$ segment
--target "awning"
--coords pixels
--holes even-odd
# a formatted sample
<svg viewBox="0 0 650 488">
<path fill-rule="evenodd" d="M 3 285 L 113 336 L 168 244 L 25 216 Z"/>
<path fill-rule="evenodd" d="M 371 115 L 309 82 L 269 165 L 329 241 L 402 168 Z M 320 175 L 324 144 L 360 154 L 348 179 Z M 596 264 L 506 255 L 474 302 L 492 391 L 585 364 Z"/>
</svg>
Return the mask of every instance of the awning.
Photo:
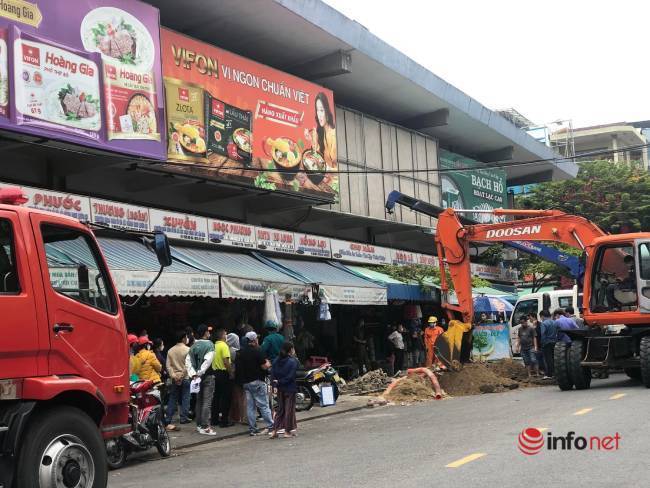
<svg viewBox="0 0 650 488">
<path fill-rule="evenodd" d="M 395 279 L 384 273 L 365 267 L 346 264 L 345 265 L 337 263 L 353 273 L 384 286 L 387 288 L 387 300 L 394 300 L 423 301 L 440 302 L 439 287 L 431 285 L 428 291 L 423 290 L 419 284 L 415 283 L 406 283 Z"/>
<path fill-rule="evenodd" d="M 333 304 L 366 305 L 387 305 L 387 288 L 342 269 L 327 262 L 277 258 L 272 258 L 260 256 L 262 260 L 277 264 L 280 269 L 284 268 L 289 272 L 299 276 L 309 283 L 318 284 L 328 303 Z"/>
<path fill-rule="evenodd" d="M 119 294 L 126 296 L 140 295 L 155 277 L 160 267 L 155 254 L 137 241 L 101 237 L 97 239 L 103 252 Z M 165 269 L 156 283 L 146 295 L 151 296 L 178 296 L 219 297 L 219 276 L 215 273 L 204 271 L 173 260 L 173 264 Z"/>
<path fill-rule="evenodd" d="M 249 254 L 207 249 L 174 246 L 172 250 L 173 257 L 182 263 L 213 273 L 219 273 L 221 281 L 221 297 L 226 298 L 235 298 L 259 300 L 263 300 L 266 288 L 272 288 L 278 291 L 279 297 L 282 301 L 287 294 L 296 299 L 305 293 L 306 283 L 261 262 Z"/>
</svg>

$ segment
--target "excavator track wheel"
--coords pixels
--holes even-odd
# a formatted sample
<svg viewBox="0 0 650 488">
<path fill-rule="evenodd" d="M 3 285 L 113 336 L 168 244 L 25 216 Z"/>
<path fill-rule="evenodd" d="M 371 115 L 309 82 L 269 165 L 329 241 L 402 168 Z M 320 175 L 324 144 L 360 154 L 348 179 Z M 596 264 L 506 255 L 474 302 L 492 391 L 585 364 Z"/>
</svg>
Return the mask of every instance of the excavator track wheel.
<svg viewBox="0 0 650 488">
<path fill-rule="evenodd" d="M 554 369 L 555 375 L 559 388 L 563 391 L 571 390 L 573 387 L 573 382 L 569 373 L 568 354 L 568 348 L 566 343 L 562 342 L 557 342 L 554 349 Z"/>
<path fill-rule="evenodd" d="M 581 366 L 581 363 L 584 356 L 584 341 L 576 340 L 569 345 L 567 354 L 568 362 L 569 375 L 577 390 L 581 390 L 590 388 L 591 378 L 591 368 Z"/>
<path fill-rule="evenodd" d="M 641 338 L 639 356 L 640 354 L 640 364 L 641 380 L 644 385 L 648 388 L 650 388 L 650 336 L 646 336 Z"/>
</svg>

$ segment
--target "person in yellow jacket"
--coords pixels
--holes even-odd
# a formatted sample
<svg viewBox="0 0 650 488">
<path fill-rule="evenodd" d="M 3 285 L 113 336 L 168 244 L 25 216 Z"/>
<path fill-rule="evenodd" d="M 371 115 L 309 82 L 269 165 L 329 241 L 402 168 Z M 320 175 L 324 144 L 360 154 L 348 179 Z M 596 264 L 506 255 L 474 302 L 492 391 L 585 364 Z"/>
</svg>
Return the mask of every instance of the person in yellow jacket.
<svg viewBox="0 0 650 488">
<path fill-rule="evenodd" d="M 425 367 L 431 367 L 434 363 L 438 365 L 439 361 L 435 354 L 434 349 L 439 336 L 443 334 L 444 330 L 437 324 L 438 320 L 436 316 L 430 316 L 428 320 L 428 326 L 424 332 L 424 338 L 426 353 L 426 358 Z"/>
<path fill-rule="evenodd" d="M 156 384 L 161 382 L 160 374 L 162 370 L 162 366 L 156 357 L 155 353 L 150 348 L 152 343 L 147 336 L 142 336 L 138 338 L 138 342 L 140 349 L 135 357 L 140 360 L 141 363 L 138 375 L 140 380 L 148 380 L 152 381 Z"/>
</svg>

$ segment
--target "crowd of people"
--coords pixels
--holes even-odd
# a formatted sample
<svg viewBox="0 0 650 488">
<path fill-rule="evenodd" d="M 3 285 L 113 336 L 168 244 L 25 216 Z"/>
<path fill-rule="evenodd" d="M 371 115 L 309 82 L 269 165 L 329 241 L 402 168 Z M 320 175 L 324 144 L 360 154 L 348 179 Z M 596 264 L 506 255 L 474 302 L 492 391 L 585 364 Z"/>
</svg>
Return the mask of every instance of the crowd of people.
<svg viewBox="0 0 650 488">
<path fill-rule="evenodd" d="M 557 342 L 571 343 L 571 339 L 564 331 L 573 329 L 584 328 L 584 320 L 579 316 L 574 316 L 575 312 L 572 306 L 565 309 L 559 308 L 551 313 L 543 309 L 539 314 L 539 318 L 534 315 L 522 315 L 519 319 L 519 327 L 517 334 L 521 356 L 530 376 L 540 376 L 543 371 L 543 379 L 549 379 L 554 377 L 554 349 Z"/>
<path fill-rule="evenodd" d="M 262 342 L 251 326 L 239 329 L 240 335 L 202 323 L 195 330 L 188 328 L 177 333 L 175 345 L 166 351 L 162 340 L 151 341 L 144 330 L 139 336 L 129 334 L 130 359 L 129 366 L 131 381 L 150 380 L 164 392 L 165 410 L 165 424 L 170 432 L 181 428 L 172 421 L 179 410 L 179 424 L 189 424 L 194 421 L 199 435 L 217 436 L 216 427 L 230 427 L 236 422 L 247 423 L 252 436 L 263 434 L 273 438 L 280 436 L 293 438 L 297 433 L 295 406 L 296 378 L 299 362 L 296 357 L 294 345 L 278 332 L 275 324 L 267 324 L 267 333 Z M 270 394 L 275 394 L 277 407 L 274 415 L 271 408 Z M 263 424 L 261 429 L 257 427 L 258 412 Z"/>
</svg>

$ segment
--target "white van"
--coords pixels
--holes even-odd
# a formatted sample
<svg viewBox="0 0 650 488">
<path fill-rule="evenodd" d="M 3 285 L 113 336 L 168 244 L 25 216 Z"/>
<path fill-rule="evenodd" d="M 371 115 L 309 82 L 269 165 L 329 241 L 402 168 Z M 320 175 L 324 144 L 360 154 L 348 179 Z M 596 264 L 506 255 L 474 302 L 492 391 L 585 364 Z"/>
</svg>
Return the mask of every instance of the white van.
<svg viewBox="0 0 650 488">
<path fill-rule="evenodd" d="M 557 290 L 527 294 L 520 297 L 517 301 L 513 312 L 510 319 L 510 330 L 511 348 L 513 354 L 520 354 L 520 349 L 518 336 L 519 320 L 522 315 L 528 315 L 532 314 L 539 319 L 539 314 L 543 309 L 547 309 L 551 313 L 558 308 L 565 308 L 572 306 L 577 311 L 582 304 L 578 302 L 578 292 L 576 285 L 573 289 L 563 290 Z"/>
</svg>

